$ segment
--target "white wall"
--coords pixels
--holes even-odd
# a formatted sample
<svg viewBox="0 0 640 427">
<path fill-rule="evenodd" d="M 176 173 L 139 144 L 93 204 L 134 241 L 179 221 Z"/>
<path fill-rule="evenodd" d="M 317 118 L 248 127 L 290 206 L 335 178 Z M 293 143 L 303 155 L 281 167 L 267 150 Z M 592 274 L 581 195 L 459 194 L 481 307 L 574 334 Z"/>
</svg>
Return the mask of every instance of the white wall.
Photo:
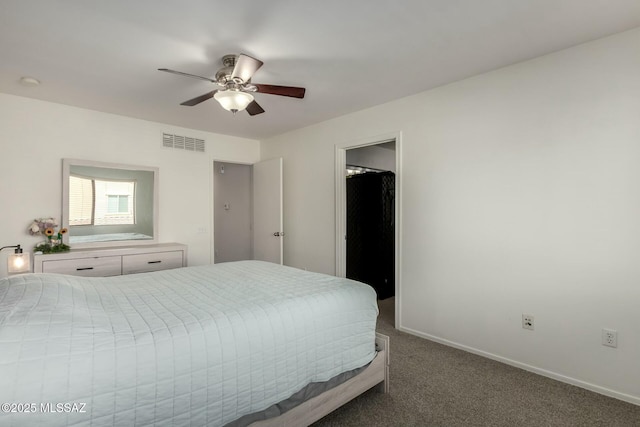
<svg viewBox="0 0 640 427">
<path fill-rule="evenodd" d="M 262 158 L 284 157 L 285 241 L 285 264 L 328 273 L 335 272 L 334 145 L 397 132 L 402 132 L 403 229 L 401 271 L 400 328 L 640 404 L 640 177 L 640 28 L 502 69 L 270 139 L 262 143 Z M 600 345 L 602 327 L 619 330 L 617 350 Z M 521 329 L 521 314 L 535 315 L 535 332 Z"/>
<path fill-rule="evenodd" d="M 212 197 L 211 178 L 213 158 L 222 158 L 232 161 L 252 163 L 260 159 L 260 147 L 257 141 L 204 132 L 8 95 L 0 94 L 0 198 L 2 205 L 0 212 L 0 246 L 19 244 L 31 252 L 31 248 L 44 238 L 30 236 L 26 229 L 34 218 L 52 216 L 60 220 L 61 210 L 61 158 L 74 158 L 160 167 L 160 196 L 159 239 L 163 242 L 179 242 L 189 245 L 189 265 L 206 264 L 211 261 L 211 246 L 212 224 L 211 203 Z M 196 137 L 206 140 L 207 152 L 203 154 L 162 148 L 162 132 Z M 11 251 L 6 249 L 0 256 L 0 277 L 6 276 L 6 260 Z"/>
</svg>

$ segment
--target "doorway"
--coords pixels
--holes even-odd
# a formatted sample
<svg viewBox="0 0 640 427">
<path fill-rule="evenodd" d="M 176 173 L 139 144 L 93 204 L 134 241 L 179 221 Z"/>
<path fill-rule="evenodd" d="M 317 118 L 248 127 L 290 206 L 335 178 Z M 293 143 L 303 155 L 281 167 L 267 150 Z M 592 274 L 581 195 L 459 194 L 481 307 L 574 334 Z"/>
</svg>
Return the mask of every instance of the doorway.
<svg viewBox="0 0 640 427">
<path fill-rule="evenodd" d="M 346 277 L 365 283 L 373 287 L 380 301 L 395 296 L 395 149 L 395 141 L 346 150 Z"/>
<path fill-rule="evenodd" d="M 244 260 L 253 259 L 252 185 L 253 179 L 252 165 L 221 162 L 214 162 L 214 246 L 214 263 Z"/>
<path fill-rule="evenodd" d="M 336 275 L 340 277 L 347 277 L 348 263 L 347 211 L 349 207 L 347 199 L 347 174 L 356 171 L 362 174 L 374 174 L 381 173 L 394 176 L 394 181 L 392 185 L 393 205 L 385 207 L 388 219 L 392 222 L 392 244 L 387 247 L 392 253 L 391 273 L 387 273 L 387 280 L 393 282 L 391 292 L 386 288 L 387 295 L 381 295 L 380 291 L 377 296 L 385 298 L 379 300 L 378 304 L 381 309 L 381 317 L 383 311 L 393 325 L 398 325 L 401 314 L 401 272 L 400 268 L 402 227 L 401 218 L 402 206 L 401 197 L 402 193 L 401 148 L 401 132 L 335 145 L 336 235 Z M 383 191 L 383 197 L 389 197 L 389 192 Z M 389 274 L 394 275 L 389 280 Z"/>
<path fill-rule="evenodd" d="M 240 164 L 231 162 L 213 161 L 213 240 L 213 263 L 247 260 L 261 260 L 281 264 L 283 263 L 283 240 L 284 236 L 283 225 L 282 158 L 276 158 L 251 164 Z"/>
</svg>

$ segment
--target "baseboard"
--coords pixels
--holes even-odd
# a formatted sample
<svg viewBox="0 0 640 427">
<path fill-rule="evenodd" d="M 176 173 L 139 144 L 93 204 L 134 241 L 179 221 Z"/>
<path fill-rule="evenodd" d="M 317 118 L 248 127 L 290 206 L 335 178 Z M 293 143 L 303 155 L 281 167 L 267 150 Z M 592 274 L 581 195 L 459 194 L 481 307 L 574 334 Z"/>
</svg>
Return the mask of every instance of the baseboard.
<svg viewBox="0 0 640 427">
<path fill-rule="evenodd" d="M 397 330 L 448 346 L 494 360 L 537 374 L 591 391 L 636 405 L 640 406 L 640 397 L 633 396 L 570 377 L 530 365 L 500 356 L 481 350 L 417 331 L 410 328 L 400 326 Z"/>
</svg>

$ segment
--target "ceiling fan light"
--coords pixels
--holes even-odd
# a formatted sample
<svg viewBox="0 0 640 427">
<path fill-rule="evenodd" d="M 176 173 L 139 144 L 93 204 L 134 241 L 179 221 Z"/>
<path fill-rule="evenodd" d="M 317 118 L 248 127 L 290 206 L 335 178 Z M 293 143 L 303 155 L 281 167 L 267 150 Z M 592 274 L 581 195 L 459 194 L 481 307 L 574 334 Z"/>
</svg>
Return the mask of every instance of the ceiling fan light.
<svg viewBox="0 0 640 427">
<path fill-rule="evenodd" d="M 255 99 L 251 94 L 245 92 L 234 90 L 227 90 L 225 91 L 219 91 L 214 94 L 214 98 L 218 101 L 223 108 L 229 111 L 234 112 L 245 110 L 250 103 Z"/>
</svg>

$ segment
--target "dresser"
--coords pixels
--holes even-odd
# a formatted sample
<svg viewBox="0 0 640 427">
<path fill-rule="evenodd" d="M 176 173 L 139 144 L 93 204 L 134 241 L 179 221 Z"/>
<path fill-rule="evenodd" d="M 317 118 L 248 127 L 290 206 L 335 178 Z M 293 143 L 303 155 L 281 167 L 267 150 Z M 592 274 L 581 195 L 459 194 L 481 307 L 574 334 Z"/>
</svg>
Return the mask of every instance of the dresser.
<svg viewBox="0 0 640 427">
<path fill-rule="evenodd" d="M 56 273 L 80 276 L 104 277 L 155 271 L 184 267 L 187 265 L 187 246 L 179 243 L 164 243 L 158 244 L 82 249 L 72 249 L 68 252 L 64 253 L 34 255 L 34 273 Z"/>
</svg>

